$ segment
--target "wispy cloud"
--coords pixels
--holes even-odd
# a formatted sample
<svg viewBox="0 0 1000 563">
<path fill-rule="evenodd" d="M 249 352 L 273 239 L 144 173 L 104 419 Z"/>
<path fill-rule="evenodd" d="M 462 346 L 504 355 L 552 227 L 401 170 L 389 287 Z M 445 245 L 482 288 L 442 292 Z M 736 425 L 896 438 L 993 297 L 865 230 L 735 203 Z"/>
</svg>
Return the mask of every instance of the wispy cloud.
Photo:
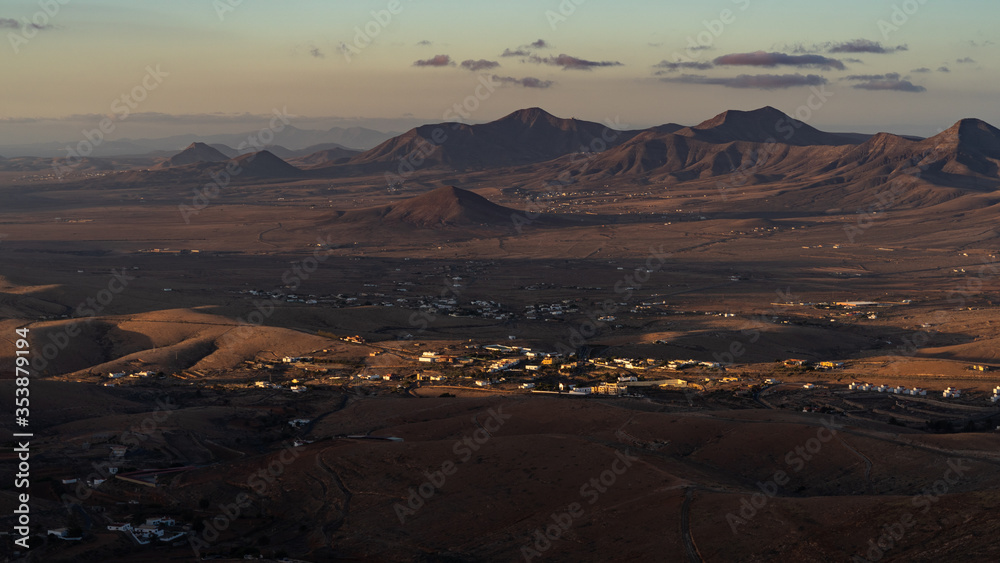
<svg viewBox="0 0 1000 563">
<path fill-rule="evenodd" d="M 929 73 L 933 71 L 929 68 L 925 67 L 921 67 L 916 69 L 913 69 L 909 72 L 914 73 Z"/>
<path fill-rule="evenodd" d="M 565 54 L 561 54 L 554 57 L 539 57 L 535 55 L 531 56 L 528 61 L 538 64 L 545 64 L 553 66 L 559 66 L 566 70 L 590 70 L 597 67 L 604 67 L 623 66 L 623 63 L 616 61 L 592 61 L 583 59 Z"/>
<path fill-rule="evenodd" d="M 855 81 L 890 80 L 898 81 L 902 76 L 898 73 L 887 73 L 883 74 L 867 74 L 849 75 L 843 78 L 844 80 Z"/>
<path fill-rule="evenodd" d="M 494 75 L 492 79 L 505 85 L 514 85 L 529 88 L 536 88 L 543 89 L 551 87 L 554 83 L 553 81 L 543 80 L 533 77 L 518 78 L 510 77 L 506 77 Z"/>
<path fill-rule="evenodd" d="M 890 54 L 909 50 L 906 44 L 893 46 L 884 45 L 880 42 L 864 39 L 856 39 L 851 41 L 841 42 L 826 42 L 807 45 L 799 43 L 791 46 L 785 45 L 784 49 L 797 53 L 859 54 L 863 53 L 874 54 Z"/>
<path fill-rule="evenodd" d="M 959 63 L 973 63 L 977 62 L 973 59 L 969 57 L 966 57 L 958 59 L 954 62 Z"/>
<path fill-rule="evenodd" d="M 529 45 L 531 48 L 542 49 L 550 47 L 550 45 L 543 39 L 539 39 Z"/>
<path fill-rule="evenodd" d="M 422 67 L 437 67 L 454 66 L 455 63 L 452 61 L 449 55 L 444 54 L 442 55 L 437 55 L 429 59 L 422 60 L 418 60 L 413 63 L 413 66 Z"/>
<path fill-rule="evenodd" d="M 513 50 L 507 48 L 501 53 L 500 57 L 527 57 L 531 55 L 530 51 L 520 48 Z"/>
<path fill-rule="evenodd" d="M 851 41 L 840 43 L 835 43 L 830 46 L 827 51 L 829 53 L 862 53 L 889 54 L 908 50 L 908 46 L 904 44 L 896 46 L 883 46 L 880 42 L 863 39 L 856 39 Z"/>
<path fill-rule="evenodd" d="M 679 70 L 707 70 L 715 67 L 711 62 L 682 61 L 680 62 L 671 62 L 664 60 L 652 66 L 653 68 L 664 69 L 657 72 L 658 75 L 667 72 L 675 72 Z"/>
<path fill-rule="evenodd" d="M 828 83 L 827 79 L 821 76 L 812 74 L 804 75 L 796 73 L 779 75 L 767 74 L 749 75 L 745 74 L 734 77 L 711 77 L 687 74 L 676 77 L 666 77 L 659 79 L 665 82 L 669 82 L 689 84 L 717 85 L 734 88 L 772 90 L 803 86 L 816 86 Z"/>
<path fill-rule="evenodd" d="M 20 29 L 25 26 L 15 19 L 9 18 L 0 18 L 0 29 Z M 50 29 L 54 26 L 50 24 L 41 25 L 33 23 L 29 23 L 27 27 L 38 30 Z"/>
<path fill-rule="evenodd" d="M 500 63 L 493 61 L 489 61 L 485 59 L 480 59 L 476 61 L 469 59 L 461 62 L 460 66 L 466 70 L 470 70 L 474 71 L 479 70 L 488 70 L 500 66 Z"/>
<path fill-rule="evenodd" d="M 325 58 L 325 56 L 319 48 L 315 47 L 314 47 L 310 49 L 309 53 L 312 57 L 319 58 Z"/>
<path fill-rule="evenodd" d="M 877 91 L 894 91 L 918 93 L 926 91 L 925 87 L 914 84 L 908 80 L 904 79 L 897 73 L 885 73 L 887 74 L 865 75 L 852 75 L 845 77 L 845 80 L 854 81 L 858 81 L 858 84 L 853 85 L 853 88 L 858 89 Z"/>
<path fill-rule="evenodd" d="M 759 51 L 750 53 L 735 53 L 717 57 L 714 61 L 715 65 L 738 66 L 759 66 L 766 67 L 787 66 L 830 68 L 843 70 L 845 66 L 841 61 L 819 55 L 790 55 L 785 53 Z"/>
<path fill-rule="evenodd" d="M 427 40 L 421 40 L 416 43 L 417 46 L 432 46 L 434 42 Z"/>
</svg>

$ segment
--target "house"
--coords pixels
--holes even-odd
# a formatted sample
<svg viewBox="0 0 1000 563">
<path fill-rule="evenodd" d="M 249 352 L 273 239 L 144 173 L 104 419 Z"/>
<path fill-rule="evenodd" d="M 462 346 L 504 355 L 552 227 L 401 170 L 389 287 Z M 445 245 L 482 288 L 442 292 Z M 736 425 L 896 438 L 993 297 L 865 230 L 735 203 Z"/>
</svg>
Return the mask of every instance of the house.
<svg viewBox="0 0 1000 563">
<path fill-rule="evenodd" d="M 802 367 L 808 364 L 808 360 L 796 359 L 789 359 L 784 361 L 783 365 L 786 367 Z"/>
<path fill-rule="evenodd" d="M 805 384 L 803 386 L 804 389 L 814 389 L 816 385 L 809 383 Z"/>
<path fill-rule="evenodd" d="M 619 385 L 618 383 L 603 383 L 591 389 L 597 394 L 618 395 L 625 393 L 627 389 L 627 387 L 623 385 Z"/>
<path fill-rule="evenodd" d="M 536 384 L 534 383 L 522 383 L 519 388 L 526 389 L 532 389 L 534 388 Z"/>
<path fill-rule="evenodd" d="M 113 458 L 123 458 L 127 450 L 127 447 L 122 445 L 110 445 L 110 456 Z"/>
</svg>

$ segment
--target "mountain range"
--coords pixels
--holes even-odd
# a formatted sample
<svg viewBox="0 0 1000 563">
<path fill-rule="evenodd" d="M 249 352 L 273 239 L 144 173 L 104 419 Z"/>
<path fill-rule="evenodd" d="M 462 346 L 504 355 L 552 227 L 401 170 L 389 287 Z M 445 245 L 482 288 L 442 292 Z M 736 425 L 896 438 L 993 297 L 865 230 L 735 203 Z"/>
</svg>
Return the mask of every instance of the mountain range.
<svg viewBox="0 0 1000 563">
<path fill-rule="evenodd" d="M 664 188 L 684 184 L 716 194 L 756 193 L 754 205 L 820 211 L 862 206 L 872 200 L 873 192 L 891 184 L 907 188 L 900 200 L 911 206 L 935 205 L 969 194 L 993 194 L 1000 186 L 1000 130 L 978 119 L 964 119 L 937 135 L 926 139 L 882 133 L 871 135 L 824 132 L 768 106 L 752 111 L 728 110 L 695 126 L 667 124 L 643 130 L 617 131 L 599 123 L 556 117 L 538 108 L 522 109 L 495 121 L 476 125 L 449 123 L 421 125 L 365 151 L 356 151 L 328 143 L 296 151 L 281 146 L 243 155 L 228 145 L 196 142 L 176 154 L 165 155 L 150 165 L 132 165 L 127 172 L 102 176 L 101 182 L 168 184 L 197 183 L 229 166 L 239 166 L 234 182 L 357 178 L 377 189 L 395 188 L 422 177 L 438 177 L 434 182 L 456 183 L 446 176 L 487 172 L 504 178 L 518 190 L 553 184 L 601 187 L 613 180 L 621 187 L 657 185 Z M 22 157 L 0 161 L 0 170 L 24 170 L 33 165 L 51 166 L 51 158 L 26 163 Z M 84 172 L 113 170 L 112 161 L 90 158 L 79 169 Z M 385 211 L 386 219 L 403 212 Z M 451 223 L 436 214 L 432 221 Z M 975 205 L 998 203 L 988 198 Z"/>
</svg>

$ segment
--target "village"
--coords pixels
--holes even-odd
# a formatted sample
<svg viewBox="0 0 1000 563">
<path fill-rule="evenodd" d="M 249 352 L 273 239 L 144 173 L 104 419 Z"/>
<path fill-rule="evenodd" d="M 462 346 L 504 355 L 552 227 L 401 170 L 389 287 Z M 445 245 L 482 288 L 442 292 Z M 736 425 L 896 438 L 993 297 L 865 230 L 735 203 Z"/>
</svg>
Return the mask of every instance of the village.
<svg viewBox="0 0 1000 563">
<path fill-rule="evenodd" d="M 107 374 L 101 384 L 113 384 L 124 389 L 173 389 L 211 405 L 232 401 L 251 405 L 265 397 L 276 413 L 255 436 L 256 441 L 280 440 L 294 450 L 322 440 L 401 440 L 393 437 L 315 432 L 320 406 L 339 396 L 400 396 L 414 399 L 499 395 L 523 400 L 632 401 L 655 404 L 662 409 L 682 411 L 713 409 L 776 409 L 845 417 L 859 425 L 893 425 L 936 432 L 998 431 L 1000 384 L 990 391 L 953 385 L 934 389 L 887 381 L 867 382 L 855 371 L 856 361 L 788 359 L 764 365 L 732 364 L 692 359 L 635 358 L 603 349 L 572 356 L 515 342 L 491 343 L 368 342 L 361 335 L 341 335 L 326 348 L 303 354 L 254 358 L 238 369 L 217 372 L 188 370 L 171 374 L 143 371 L 119 371 Z M 176 482 L 176 477 L 201 466 L 164 459 L 161 452 L 110 437 L 93 437 L 108 448 L 87 448 L 68 454 L 77 460 L 78 474 L 63 474 L 56 485 L 83 498 L 96 494 L 104 501 L 87 507 L 101 514 L 107 531 L 121 533 L 135 546 L 174 545 L 187 541 L 195 526 L 181 514 L 166 510 L 150 514 L 157 491 Z M 78 524 L 56 521 L 46 535 L 67 542 L 80 540 Z M 976 374 L 994 371 L 995 366 L 978 364 L 966 368 Z"/>
</svg>

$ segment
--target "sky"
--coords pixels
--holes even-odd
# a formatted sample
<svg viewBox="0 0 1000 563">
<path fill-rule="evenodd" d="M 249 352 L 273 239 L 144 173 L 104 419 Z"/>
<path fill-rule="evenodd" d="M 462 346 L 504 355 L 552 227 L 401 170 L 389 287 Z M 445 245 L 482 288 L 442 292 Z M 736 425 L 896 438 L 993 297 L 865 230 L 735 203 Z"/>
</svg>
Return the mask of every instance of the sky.
<svg viewBox="0 0 1000 563">
<path fill-rule="evenodd" d="M 1000 126 L 1000 106 L 994 102 L 1000 87 L 1000 3 L 990 0 L 689 0 L 508 0 L 504 2 L 465 0 L 3 0 L 0 4 L 0 69 L 0 144 L 73 140 L 108 117 L 115 124 L 109 138 L 147 138 L 186 133 L 208 134 L 264 128 L 275 109 L 294 116 L 293 125 L 306 129 L 356 125 L 397 132 L 421 123 L 446 121 L 487 122 L 524 107 L 540 107 L 555 115 L 617 124 L 622 128 L 640 128 L 671 122 L 693 125 L 728 109 L 752 109 L 770 105 L 823 130 L 932 135 L 965 117 L 976 117 Z"/>
</svg>

